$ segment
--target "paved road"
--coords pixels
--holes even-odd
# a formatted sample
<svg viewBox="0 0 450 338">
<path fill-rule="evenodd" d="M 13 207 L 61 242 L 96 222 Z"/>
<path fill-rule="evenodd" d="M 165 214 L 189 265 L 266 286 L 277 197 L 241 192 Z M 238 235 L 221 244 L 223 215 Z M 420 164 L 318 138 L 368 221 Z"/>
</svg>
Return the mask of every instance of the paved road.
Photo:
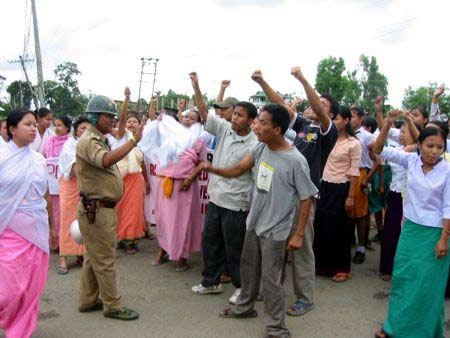
<svg viewBox="0 0 450 338">
<path fill-rule="evenodd" d="M 262 303 L 258 303 L 256 307 L 260 315 L 256 319 L 239 320 L 218 318 L 217 313 L 227 302 L 233 291 L 231 284 L 226 285 L 224 294 L 199 296 L 191 294 L 190 287 L 200 281 L 201 258 L 198 254 L 193 257 L 190 270 L 180 273 L 175 272 L 174 263 L 168 263 L 158 267 L 151 267 L 150 262 L 157 249 L 155 241 L 144 240 L 141 251 L 132 257 L 118 251 L 118 285 L 126 305 L 140 311 L 141 319 L 133 322 L 125 322 L 104 318 L 101 312 L 85 314 L 77 313 L 77 303 L 81 268 L 73 267 L 66 276 L 59 276 L 54 272 L 58 257 L 53 255 L 46 289 L 41 300 L 40 317 L 34 338 L 127 337 L 153 337 L 222 338 L 229 337 L 244 338 L 263 337 L 265 333 L 262 315 Z M 291 329 L 292 337 L 325 338 L 353 338 L 372 337 L 375 330 L 382 322 L 386 313 L 389 284 L 377 278 L 379 246 L 375 245 L 377 251 L 369 253 L 365 264 L 354 267 L 352 280 L 342 284 L 336 284 L 325 278 L 317 278 L 316 287 L 316 309 L 300 318 L 287 318 L 287 326 Z M 294 300 L 290 275 L 286 283 L 286 297 L 288 304 Z M 446 302 L 447 319 L 449 317 L 450 303 Z M 450 322 L 446 330 L 450 330 Z"/>
</svg>

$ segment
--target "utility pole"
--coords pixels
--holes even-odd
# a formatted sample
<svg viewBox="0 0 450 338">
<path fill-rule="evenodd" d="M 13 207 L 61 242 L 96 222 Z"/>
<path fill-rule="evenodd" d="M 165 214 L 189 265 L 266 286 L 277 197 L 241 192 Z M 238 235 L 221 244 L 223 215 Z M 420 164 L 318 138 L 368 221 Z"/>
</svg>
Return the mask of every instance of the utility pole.
<svg viewBox="0 0 450 338">
<path fill-rule="evenodd" d="M 147 73 L 144 73 L 144 67 L 147 60 L 150 63 L 153 58 L 147 58 L 141 57 L 141 69 L 139 85 L 138 99 L 137 110 L 138 114 L 139 112 L 140 105 L 141 91 L 143 75 Z"/>
<path fill-rule="evenodd" d="M 154 62 L 154 70 L 153 77 L 152 92 L 151 96 L 152 98 L 154 94 L 155 80 L 156 82 L 157 68 L 157 64 L 159 60 L 157 57 Z"/>
<path fill-rule="evenodd" d="M 35 0 L 31 0 L 32 6 L 33 21 L 34 31 L 35 46 L 35 50 L 37 69 L 37 75 L 38 81 L 37 90 L 37 94 L 40 103 L 40 107 L 45 107 L 44 84 L 43 78 L 42 63 L 41 52 L 40 47 L 38 27 Z"/>
<path fill-rule="evenodd" d="M 141 90 L 143 79 L 143 75 L 153 75 L 152 98 L 154 94 L 155 81 L 156 79 L 157 64 L 159 60 L 158 58 L 146 58 L 142 57 L 141 60 L 141 69 L 139 85 L 138 103 L 137 108 L 137 110 L 139 113 L 141 94 Z M 144 71 L 144 67 L 147 61 L 150 66 L 153 59 L 154 68 L 154 72 L 152 73 L 145 73 Z"/>
<path fill-rule="evenodd" d="M 20 63 L 26 79 L 29 89 L 33 99 L 34 104 L 36 109 L 40 108 L 39 107 L 38 96 L 37 98 L 36 92 L 33 88 L 31 81 L 30 81 L 26 70 L 25 63 L 28 62 L 32 62 L 35 60 L 31 59 L 25 59 L 24 60 L 22 56 L 19 56 L 19 60 L 12 60 L 7 62 L 11 64 L 14 63 Z M 20 86 L 21 104 L 22 107 L 23 105 L 23 101 L 22 90 Z"/>
</svg>

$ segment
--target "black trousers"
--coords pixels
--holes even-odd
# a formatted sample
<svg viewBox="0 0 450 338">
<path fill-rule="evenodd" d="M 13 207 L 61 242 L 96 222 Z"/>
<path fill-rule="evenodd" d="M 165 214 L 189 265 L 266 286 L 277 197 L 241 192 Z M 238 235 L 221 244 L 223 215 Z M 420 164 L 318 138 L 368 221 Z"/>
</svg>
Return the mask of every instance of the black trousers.
<svg viewBox="0 0 450 338">
<path fill-rule="evenodd" d="M 246 230 L 246 225 L 247 211 L 235 211 L 220 207 L 211 202 L 208 206 L 202 237 L 202 248 L 204 265 L 202 285 L 206 287 L 219 284 L 221 275 L 227 266 L 232 283 L 236 288 L 240 288 L 241 284 L 240 277 L 240 263 L 242 251 Z"/>
</svg>

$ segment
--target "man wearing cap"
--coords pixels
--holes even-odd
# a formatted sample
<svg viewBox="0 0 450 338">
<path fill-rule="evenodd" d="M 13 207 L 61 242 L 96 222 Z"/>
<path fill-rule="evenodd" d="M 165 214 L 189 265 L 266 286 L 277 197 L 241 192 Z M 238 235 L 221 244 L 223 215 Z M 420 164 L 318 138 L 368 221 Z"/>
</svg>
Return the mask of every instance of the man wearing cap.
<svg viewBox="0 0 450 338">
<path fill-rule="evenodd" d="M 239 100 L 233 97 L 226 97 L 224 101 L 220 102 L 214 102 L 213 106 L 217 111 L 220 117 L 224 119 L 229 122 L 231 122 L 232 117 L 234 109 L 234 108 L 239 101 Z"/>
<path fill-rule="evenodd" d="M 116 243 L 115 231 L 116 227 L 116 216 L 114 207 L 123 195 L 123 182 L 116 163 L 126 156 L 136 145 L 142 137 L 142 129 L 145 121 L 138 127 L 130 140 L 116 149 L 112 151 L 105 134 L 111 133 L 117 113 L 116 104 L 106 96 L 95 96 L 89 101 L 86 111 L 90 125 L 80 139 L 76 148 L 76 162 L 78 170 L 77 174 L 81 200 L 78 207 L 78 218 L 80 230 L 87 250 L 84 261 L 81 278 L 81 285 L 79 307 L 79 312 L 89 312 L 103 309 L 105 317 L 124 320 L 133 320 L 138 318 L 139 314 L 135 311 L 123 306 L 121 298 L 116 287 L 115 249 Z"/>
<path fill-rule="evenodd" d="M 213 104 L 213 106 L 217 115 L 229 122 L 231 122 L 233 112 L 235 107 L 239 100 L 233 97 L 227 97 L 224 101 L 225 90 L 230 86 L 230 80 L 222 80 L 220 89 L 219 93 L 216 98 L 216 100 Z"/>
</svg>

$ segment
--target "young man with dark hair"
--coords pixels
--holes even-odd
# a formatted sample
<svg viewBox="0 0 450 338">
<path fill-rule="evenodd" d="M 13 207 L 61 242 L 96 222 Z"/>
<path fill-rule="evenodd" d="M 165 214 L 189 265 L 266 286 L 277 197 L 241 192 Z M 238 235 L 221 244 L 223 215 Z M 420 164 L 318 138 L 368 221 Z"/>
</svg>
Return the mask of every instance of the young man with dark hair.
<svg viewBox="0 0 450 338">
<path fill-rule="evenodd" d="M 375 136 L 362 127 L 365 114 L 364 110 L 359 107 L 351 107 L 351 113 L 352 115 L 350 124 L 361 144 L 360 176 L 358 178 L 355 193 L 353 210 L 349 214 L 352 223 L 356 223 L 358 241 L 358 245 L 352 262 L 356 264 L 361 264 L 365 261 L 366 239 L 366 232 L 370 231 L 370 226 L 368 218 L 368 200 L 367 185 L 378 168 L 378 164 L 370 159 L 369 155 L 368 144 L 375 142 Z"/>
<path fill-rule="evenodd" d="M 220 312 L 220 316 L 226 318 L 251 318 L 257 315 L 254 306 L 259 290 L 261 280 L 264 299 L 266 329 L 270 337 L 289 337 L 290 334 L 284 322 L 285 312 L 284 292 L 282 282 L 282 273 L 285 257 L 286 245 L 288 250 L 297 250 L 301 247 L 313 197 L 318 191 L 310 179 L 308 163 L 299 151 L 285 140 L 284 135 L 289 126 L 290 116 L 285 107 L 275 104 L 270 104 L 263 107 L 254 126 L 254 132 L 260 142 L 238 164 L 225 168 L 220 168 L 206 164 L 204 168 L 217 175 L 228 178 L 237 177 L 255 168 L 254 184 L 252 205 L 246 222 L 247 228 L 241 262 L 241 276 L 242 288 L 234 310 L 227 308 Z M 290 236 L 294 215 L 294 210 L 298 205 L 299 215 L 295 233 Z"/>
<path fill-rule="evenodd" d="M 204 267 L 202 274 L 203 278 L 200 284 L 192 287 L 192 292 L 199 294 L 219 293 L 223 291 L 219 278 L 226 268 L 236 289 L 229 302 L 234 303 L 239 294 L 241 285 L 240 270 L 240 262 L 245 233 L 245 222 L 249 207 L 249 193 L 253 183 L 251 172 L 245 172 L 230 180 L 212 174 L 209 179 L 208 192 L 210 199 L 204 225 L 202 240 L 202 248 Z M 249 153 L 251 147 L 257 143 L 256 137 L 250 129 L 258 110 L 253 104 L 246 102 L 236 102 L 232 117 L 230 122 L 213 114 L 209 114 L 199 86 L 197 73 L 191 73 L 190 76 L 195 94 L 195 99 L 201 118 L 204 123 L 204 129 L 217 137 L 217 143 L 213 161 L 213 165 L 221 167 L 228 167 L 236 164 Z"/>
<path fill-rule="evenodd" d="M 310 120 L 299 115 L 293 110 L 286 106 L 282 97 L 268 85 L 262 76 L 261 71 L 257 70 L 252 74 L 252 79 L 259 84 L 271 102 L 283 105 L 288 109 L 290 115 L 292 127 L 295 133 L 294 145 L 306 159 L 310 168 L 310 177 L 315 186 L 319 188 L 323 170 L 325 166 L 327 158 L 337 139 L 337 130 L 330 119 L 337 114 L 338 106 L 335 100 L 331 96 L 326 95 L 319 98 L 312 86 L 307 81 L 299 67 L 293 67 L 290 72 L 301 84 L 305 91 L 311 108 Z M 314 308 L 315 261 L 313 248 L 314 236 L 314 222 L 316 203 L 315 198 L 311 207 L 302 247 L 291 255 L 292 261 L 293 286 L 296 297 L 295 303 L 286 312 L 292 316 L 300 316 Z M 295 232 L 295 222 L 292 231 Z"/>
</svg>

